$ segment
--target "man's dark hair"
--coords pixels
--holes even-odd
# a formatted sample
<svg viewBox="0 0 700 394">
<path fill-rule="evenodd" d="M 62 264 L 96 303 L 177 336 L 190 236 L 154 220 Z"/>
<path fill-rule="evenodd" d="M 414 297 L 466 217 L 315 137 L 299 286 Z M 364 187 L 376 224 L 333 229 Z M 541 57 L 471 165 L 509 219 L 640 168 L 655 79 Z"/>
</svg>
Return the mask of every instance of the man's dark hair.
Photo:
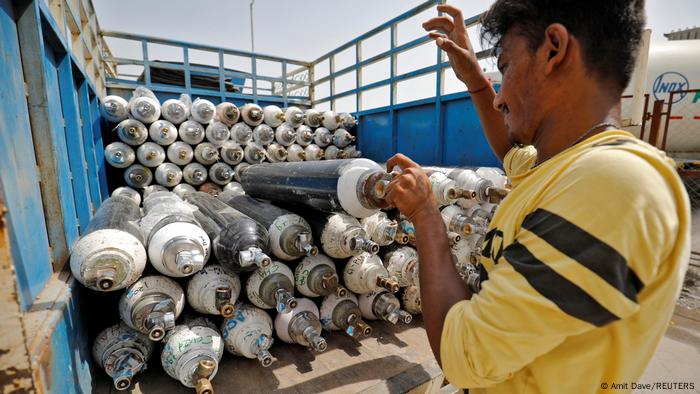
<svg viewBox="0 0 700 394">
<path fill-rule="evenodd" d="M 642 31 L 645 25 L 644 0 L 497 0 L 482 18 L 481 41 L 498 47 L 503 36 L 516 26 L 518 35 L 524 36 L 533 52 L 543 43 L 545 29 L 552 23 L 561 23 L 581 42 L 584 60 L 589 71 L 602 80 L 617 83 L 621 93 L 629 83 L 634 67 L 637 50 L 641 41 Z"/>
</svg>

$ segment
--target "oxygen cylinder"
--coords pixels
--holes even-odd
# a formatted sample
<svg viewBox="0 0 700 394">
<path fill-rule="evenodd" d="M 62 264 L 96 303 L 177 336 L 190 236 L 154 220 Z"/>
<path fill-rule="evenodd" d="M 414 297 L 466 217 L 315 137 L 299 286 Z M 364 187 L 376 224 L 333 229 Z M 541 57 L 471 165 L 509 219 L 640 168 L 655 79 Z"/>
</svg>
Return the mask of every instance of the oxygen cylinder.
<svg viewBox="0 0 700 394">
<path fill-rule="evenodd" d="M 275 134 L 275 138 L 278 143 L 286 147 L 291 145 L 296 141 L 297 132 L 289 123 L 284 123 L 276 128 Z"/>
<path fill-rule="evenodd" d="M 339 128 L 333 133 L 333 144 L 338 147 L 342 148 L 346 147 L 351 143 L 355 141 L 355 137 L 345 130 L 345 129 Z"/>
<path fill-rule="evenodd" d="M 348 261 L 343 272 L 343 282 L 347 288 L 357 294 L 362 294 L 382 289 L 386 289 L 395 294 L 399 289 L 399 285 L 395 278 L 390 277 L 380 258 L 376 255 L 365 252 L 359 255 L 351 257 Z"/>
<path fill-rule="evenodd" d="M 346 147 L 342 150 L 344 158 L 359 158 L 362 156 L 360 151 L 357 150 L 355 145 L 350 145 Z"/>
<path fill-rule="evenodd" d="M 182 178 L 182 172 L 179 167 L 172 163 L 163 163 L 156 168 L 155 175 L 156 182 L 161 185 L 167 187 L 173 187 L 178 184 L 179 184 Z"/>
<path fill-rule="evenodd" d="M 161 355 L 161 363 L 166 373 L 186 387 L 195 388 L 197 394 L 213 394 L 214 391 L 211 382 L 218 370 L 218 366 L 223 356 L 224 349 L 221 336 L 216 327 L 207 319 L 200 317 L 183 322 L 170 331 L 164 341 L 164 345 Z"/>
<path fill-rule="evenodd" d="M 297 128 L 296 143 L 303 147 L 306 147 L 314 141 L 314 134 L 312 130 L 307 126 L 302 124 Z"/>
<path fill-rule="evenodd" d="M 478 175 L 475 171 L 467 169 L 455 169 L 448 173 L 449 178 L 453 179 L 460 188 L 473 191 L 476 197 L 472 200 L 460 200 L 460 205 L 466 208 L 470 207 L 478 203 L 499 203 L 507 195 L 508 190 L 504 188 L 496 186 L 492 180 Z M 489 173 L 485 169 L 482 173 Z M 505 185 L 501 180 L 500 184 Z"/>
<path fill-rule="evenodd" d="M 215 106 L 215 119 L 229 127 L 233 126 L 239 119 L 240 115 L 240 111 L 237 106 L 232 103 L 227 102 L 223 102 Z"/>
<path fill-rule="evenodd" d="M 156 184 L 152 185 L 150 185 L 143 188 L 143 199 L 147 198 L 150 194 L 157 192 L 161 192 L 163 191 L 167 192 L 168 190 L 166 187 Z"/>
<path fill-rule="evenodd" d="M 317 145 L 315 144 L 311 144 L 304 148 L 305 155 L 305 159 L 308 161 L 312 161 L 321 160 L 324 158 L 325 154 L 324 150 Z"/>
<path fill-rule="evenodd" d="M 271 309 L 275 308 L 279 313 L 288 313 L 298 304 L 294 296 L 294 277 L 290 268 L 286 265 L 277 261 L 273 261 L 269 266 L 258 268 L 249 276 L 246 285 L 246 293 L 250 301 L 256 306 L 263 309 Z"/>
<path fill-rule="evenodd" d="M 132 146 L 137 146 L 143 144 L 147 140 L 149 132 L 144 124 L 135 119 L 125 119 L 118 124 L 116 128 L 119 139 L 125 143 Z"/>
<path fill-rule="evenodd" d="M 339 126 L 341 119 L 334 111 L 329 110 L 322 113 L 322 123 L 324 127 L 332 131 L 336 130 Z"/>
<path fill-rule="evenodd" d="M 288 155 L 287 151 L 282 145 L 272 142 L 274 143 L 269 144 L 266 150 L 267 154 L 267 157 L 270 162 L 281 162 L 285 161 Z"/>
<path fill-rule="evenodd" d="M 272 320 L 268 313 L 251 305 L 241 304 L 237 309 L 232 317 L 225 319 L 221 326 L 221 330 L 226 350 L 235 355 L 258 360 L 263 367 L 267 367 L 271 365 L 273 360 L 269 350 L 273 342 L 272 334 L 273 328 Z"/>
<path fill-rule="evenodd" d="M 463 213 L 469 220 L 472 225 L 473 229 L 473 233 L 478 234 L 485 234 L 486 232 L 492 217 L 492 210 L 485 210 L 484 208 L 488 207 L 493 204 L 485 203 L 480 204 L 476 204 L 470 207 L 463 208 Z"/>
<path fill-rule="evenodd" d="M 140 215 L 139 205 L 131 198 L 123 195 L 117 195 L 104 201 L 93 217 L 83 235 L 74 246 L 70 258 L 70 267 L 74 277 L 85 286 L 93 290 L 106 291 L 112 291 L 122 289 L 133 283 L 141 276 L 146 264 L 146 253 L 142 236 L 137 225 Z"/>
<path fill-rule="evenodd" d="M 105 161 L 110 165 L 116 168 L 126 168 L 133 164 L 136 158 L 134 150 L 127 144 L 120 142 L 114 142 L 107 145 L 104 152 Z"/>
<path fill-rule="evenodd" d="M 429 178 L 434 196 L 439 206 L 443 206 L 453 204 L 458 198 L 462 197 L 454 181 L 448 178 L 445 174 L 436 171 L 429 174 Z"/>
<path fill-rule="evenodd" d="M 462 209 L 455 205 L 449 205 L 441 209 L 441 215 L 447 231 L 459 234 L 463 236 L 467 236 L 473 233 L 475 229 L 473 227 L 469 217 L 465 215 Z"/>
<path fill-rule="evenodd" d="M 269 250 L 269 236 L 267 231 L 264 227 L 237 210 L 232 208 L 222 201 L 206 193 L 196 192 L 186 196 L 186 201 L 196 206 L 195 216 L 201 226 L 208 234 L 212 244 L 213 253 L 219 263 L 226 268 L 236 272 L 251 271 L 259 267 L 264 267 L 271 264 L 271 260 L 268 256 Z"/>
<path fill-rule="evenodd" d="M 261 163 L 265 160 L 266 156 L 266 152 L 265 148 L 254 142 L 249 142 L 244 149 L 244 157 L 246 162 L 252 164 L 257 164 Z"/>
<path fill-rule="evenodd" d="M 458 243 L 462 240 L 462 238 L 461 234 L 456 233 L 452 232 L 447 232 L 448 242 L 451 247 L 455 246 Z"/>
<path fill-rule="evenodd" d="M 139 223 L 143 235 L 147 242 L 149 260 L 156 270 L 165 275 L 173 277 L 183 277 L 188 276 L 202 269 L 209 257 L 210 240 L 206 233 L 201 229 L 194 216 L 193 207 L 185 202 L 175 194 L 165 191 L 150 194 L 144 197 L 143 210 L 144 214 Z"/>
<path fill-rule="evenodd" d="M 185 196 L 190 193 L 197 191 L 194 187 L 189 184 L 185 183 L 181 183 L 181 184 L 175 186 L 172 190 L 172 192 L 179 196 L 180 198 L 184 200 Z"/>
<path fill-rule="evenodd" d="M 161 112 L 160 104 L 153 93 L 147 89 L 141 87 L 142 91 L 146 91 L 150 94 L 139 96 L 139 93 L 135 90 L 132 98 L 129 103 L 130 112 L 133 118 L 145 124 L 150 124 L 159 119 Z"/>
<path fill-rule="evenodd" d="M 420 288 L 415 285 L 404 288 L 401 298 L 401 303 L 404 310 L 413 315 L 418 315 L 422 313 L 421 301 L 420 292 Z"/>
<path fill-rule="evenodd" d="M 221 147 L 220 155 L 223 161 L 229 165 L 233 166 L 239 163 L 243 160 L 244 156 L 244 151 L 242 147 L 238 144 L 230 140 L 223 143 Z"/>
<path fill-rule="evenodd" d="M 295 270 L 295 285 L 297 290 L 306 297 L 314 297 L 325 296 L 339 290 L 339 278 L 334 264 L 332 260 L 323 254 L 318 254 L 305 257 L 297 266 Z M 340 288 L 341 295 L 347 290 Z"/>
<path fill-rule="evenodd" d="M 328 331 L 342 331 L 354 338 L 358 338 L 371 335 L 373 329 L 363 321 L 359 307 L 357 297 L 352 293 L 341 287 L 344 291 L 342 295 L 335 293 L 330 293 L 323 298 L 320 308 L 320 319 L 322 327 Z"/>
<path fill-rule="evenodd" d="M 216 197 L 223 191 L 222 187 L 212 182 L 206 182 L 200 186 L 198 190 L 202 192 L 206 193 L 214 197 Z"/>
<path fill-rule="evenodd" d="M 337 147 L 334 145 L 330 145 L 326 148 L 325 153 L 325 155 L 326 159 L 331 160 L 341 159 L 345 159 L 345 152 L 341 149 Z"/>
<path fill-rule="evenodd" d="M 314 137 L 314 142 L 320 147 L 325 148 L 333 142 L 333 133 L 325 127 L 319 127 L 315 130 Z"/>
<path fill-rule="evenodd" d="M 276 128 L 285 121 L 285 116 L 282 110 L 278 107 L 274 105 L 269 105 L 263 108 L 264 116 L 264 121 L 269 127 Z"/>
<path fill-rule="evenodd" d="M 267 146 L 273 142 L 275 137 L 275 132 L 271 127 L 266 124 L 262 124 L 257 126 L 253 129 L 253 140 L 260 145 Z"/>
<path fill-rule="evenodd" d="M 235 273 L 226 271 L 223 267 L 217 264 L 209 264 L 192 276 L 187 285 L 187 300 L 190 306 L 196 311 L 204 314 L 221 315 L 225 318 L 233 317 L 236 311 L 235 305 L 241 292 L 241 282 L 239 278 Z"/>
<path fill-rule="evenodd" d="M 172 144 L 177 138 L 178 134 L 178 130 L 173 124 L 166 120 L 156 120 L 150 125 L 149 130 L 149 135 L 152 140 L 159 145 L 163 145 L 164 146 Z"/>
<path fill-rule="evenodd" d="M 395 325 L 399 321 L 406 324 L 410 324 L 412 320 L 412 315 L 400 308 L 400 301 L 394 295 L 383 289 L 378 291 L 362 294 L 358 296 L 360 310 L 364 319 L 371 320 L 376 320 L 380 319 Z"/>
<path fill-rule="evenodd" d="M 206 168 L 202 164 L 196 163 L 190 163 L 184 167 L 183 171 L 183 177 L 184 181 L 191 185 L 197 186 L 202 184 L 206 181 L 208 176 Z"/>
<path fill-rule="evenodd" d="M 276 316 L 274 324 L 276 333 L 281 341 L 288 343 L 295 343 L 304 346 L 309 347 L 318 352 L 324 352 L 327 348 L 327 344 L 325 340 L 321 335 L 322 327 L 319 318 L 319 311 L 316 305 L 310 300 L 306 298 L 299 298 L 297 301 L 297 306 L 288 313 L 281 313 Z"/>
<path fill-rule="evenodd" d="M 124 175 L 124 179 L 127 185 L 132 188 L 137 189 L 141 189 L 148 185 L 152 182 L 153 175 L 150 169 L 141 165 L 137 164 L 133 164 L 125 170 Z"/>
<path fill-rule="evenodd" d="M 229 127 L 225 124 L 216 120 L 212 120 L 208 125 L 205 130 L 205 134 L 207 141 L 218 147 L 220 147 L 224 142 L 229 141 L 230 133 Z"/>
<path fill-rule="evenodd" d="M 113 95 L 109 95 L 104 98 L 101 107 L 101 113 L 103 118 L 110 122 L 114 123 L 118 123 L 122 121 L 127 118 L 129 114 L 128 105 L 127 101 L 119 96 Z"/>
<path fill-rule="evenodd" d="M 223 187 L 223 192 L 227 192 L 227 195 L 234 196 L 239 195 L 243 195 L 246 193 L 245 192 L 239 182 L 231 181 Z"/>
<path fill-rule="evenodd" d="M 179 125 L 185 121 L 186 121 L 189 115 L 189 110 L 188 103 L 186 103 L 180 99 L 168 99 L 162 104 L 161 109 L 161 114 L 164 119 L 170 122 L 175 125 Z M 190 97 L 187 97 L 188 102 Z"/>
<path fill-rule="evenodd" d="M 132 378 L 146 369 L 148 361 L 154 351 L 154 343 L 150 341 L 148 337 L 122 323 L 118 323 L 105 329 L 99 333 L 93 344 L 92 350 L 93 360 L 112 378 L 114 386 L 117 390 L 126 390 L 131 386 Z"/>
<path fill-rule="evenodd" d="M 381 246 L 386 246 L 392 244 L 396 236 L 398 225 L 395 221 L 389 219 L 385 212 L 380 211 L 372 215 L 362 219 L 361 224 L 363 228 L 369 236 L 371 240 Z"/>
<path fill-rule="evenodd" d="M 241 177 L 242 173 L 246 168 L 250 166 L 250 164 L 245 162 L 241 162 L 243 163 L 240 163 L 234 167 L 234 178 L 237 182 L 241 183 Z"/>
<path fill-rule="evenodd" d="M 180 125 L 178 132 L 180 139 L 185 142 L 191 145 L 195 145 L 200 143 L 204 140 L 205 136 L 205 130 L 203 126 L 199 123 L 193 120 L 187 120 Z"/>
<path fill-rule="evenodd" d="M 319 251 L 313 244 L 313 239 L 310 224 L 300 216 L 271 204 L 259 201 L 239 192 L 224 192 L 218 197 L 228 205 L 241 212 L 266 228 L 269 234 L 271 251 L 276 257 L 282 260 L 290 261 L 306 255 L 314 255 Z"/>
<path fill-rule="evenodd" d="M 177 141 L 170 145 L 167 150 L 166 155 L 171 162 L 180 166 L 184 166 L 191 162 L 194 156 L 194 152 L 191 146 L 186 143 L 181 141 Z"/>
<path fill-rule="evenodd" d="M 150 167 L 156 167 L 163 163 L 166 157 L 164 149 L 159 145 L 152 142 L 146 142 L 137 149 L 136 155 L 139 162 L 145 166 Z"/>
<path fill-rule="evenodd" d="M 339 113 L 338 115 L 340 118 L 340 126 L 346 129 L 349 129 L 353 127 L 358 123 L 357 119 L 350 114 L 348 113 Z"/>
<path fill-rule="evenodd" d="M 297 144 L 293 144 L 287 148 L 287 154 L 288 152 L 287 160 L 290 162 L 297 162 L 304 161 L 305 159 L 305 152 L 303 147 Z"/>
<path fill-rule="evenodd" d="M 326 212 L 344 211 L 356 217 L 367 217 L 388 206 L 384 198 L 384 190 L 391 177 L 375 162 L 365 159 L 354 159 L 341 161 L 326 161 L 262 164 L 246 168 L 241 175 L 241 182 L 248 195 L 275 202 L 301 204 Z"/>
<path fill-rule="evenodd" d="M 412 222 L 399 213 L 399 214 L 395 216 L 398 224 L 397 228 L 397 232 L 395 242 L 401 244 L 408 244 L 406 243 L 415 244 L 415 228 Z"/>
<path fill-rule="evenodd" d="M 210 165 L 215 163 L 219 158 L 219 154 L 218 150 L 216 146 L 212 144 L 207 142 L 199 143 L 195 148 L 194 153 L 194 157 L 196 161 L 204 165 Z"/>
<path fill-rule="evenodd" d="M 251 128 L 246 123 L 241 122 L 234 124 L 230 131 L 231 139 L 235 142 L 241 145 L 245 145 L 251 142 L 253 137 L 253 132 Z"/>
<path fill-rule="evenodd" d="M 201 124 L 206 124 L 210 123 L 213 119 L 215 115 L 216 109 L 213 103 L 206 99 L 196 98 L 191 106 L 190 113 L 193 120 Z"/>
<path fill-rule="evenodd" d="M 225 185 L 231 181 L 233 177 L 233 170 L 228 164 L 222 163 L 216 163 L 210 167 L 209 172 L 209 177 L 211 181 L 219 185 Z"/>
<path fill-rule="evenodd" d="M 185 302 L 183 290 L 177 282 L 164 276 L 146 276 L 133 283 L 122 295 L 119 302 L 119 313 L 122 321 L 132 328 L 148 336 L 153 342 L 162 340 L 166 332 L 175 326 L 175 321 L 183 310 Z"/>
<path fill-rule="evenodd" d="M 286 109 L 284 114 L 286 122 L 288 122 L 292 127 L 296 128 L 303 124 L 305 116 L 303 111 L 297 107 L 291 106 Z"/>
<path fill-rule="evenodd" d="M 264 112 L 261 107 L 256 104 L 249 103 L 240 108 L 241 116 L 244 122 L 249 125 L 254 127 L 259 125 L 263 122 L 264 118 Z"/>
<path fill-rule="evenodd" d="M 333 258 L 345 258 L 362 253 L 364 251 L 377 254 L 379 246 L 371 240 L 357 219 L 348 215 L 339 213 L 327 214 L 299 208 L 295 208 L 295 212 L 299 213 L 303 217 L 307 218 L 312 229 L 312 233 L 320 243 L 324 253 Z"/>
<path fill-rule="evenodd" d="M 400 287 L 405 287 L 419 284 L 418 273 L 419 272 L 418 255 L 417 251 L 412 247 L 408 246 L 392 247 L 383 255 L 382 261 L 387 270 L 390 277 L 395 278 Z"/>
<path fill-rule="evenodd" d="M 322 118 L 321 113 L 314 109 L 307 109 L 305 112 L 305 124 L 310 127 L 315 128 L 321 126 L 322 120 Z"/>
<path fill-rule="evenodd" d="M 126 186 L 116 188 L 111 195 L 112 197 L 117 196 L 122 196 L 127 197 L 133 200 L 137 205 L 141 205 L 141 195 L 135 190 L 130 187 Z"/>
</svg>

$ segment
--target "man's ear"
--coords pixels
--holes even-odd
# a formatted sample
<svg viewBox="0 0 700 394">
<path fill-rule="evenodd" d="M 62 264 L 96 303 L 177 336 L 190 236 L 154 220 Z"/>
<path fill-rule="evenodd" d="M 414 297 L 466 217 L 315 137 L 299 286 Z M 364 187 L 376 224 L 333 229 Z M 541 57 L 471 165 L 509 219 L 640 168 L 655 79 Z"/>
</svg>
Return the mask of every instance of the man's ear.
<svg viewBox="0 0 700 394">
<path fill-rule="evenodd" d="M 564 25 L 557 23 L 555 23 L 548 26 L 545 30 L 545 34 L 542 48 L 547 55 L 547 58 L 545 68 L 545 75 L 549 75 L 557 69 L 564 61 L 568 55 L 568 51 L 570 42 L 570 36 L 568 31 Z"/>
</svg>

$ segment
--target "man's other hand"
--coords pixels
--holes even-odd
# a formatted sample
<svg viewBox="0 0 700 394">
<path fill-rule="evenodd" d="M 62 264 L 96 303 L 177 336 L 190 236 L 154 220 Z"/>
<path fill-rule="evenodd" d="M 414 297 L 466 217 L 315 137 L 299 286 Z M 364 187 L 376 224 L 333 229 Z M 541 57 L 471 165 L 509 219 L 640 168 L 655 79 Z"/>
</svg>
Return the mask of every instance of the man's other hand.
<svg viewBox="0 0 700 394">
<path fill-rule="evenodd" d="M 437 212 L 437 204 L 434 197 L 429 179 L 425 172 L 421 167 L 403 154 L 397 154 L 387 161 L 387 171 L 392 172 L 393 178 L 387 189 L 386 199 L 395 206 L 407 217 L 415 224 L 422 214 L 430 212 Z M 396 166 L 401 170 L 392 171 Z"/>
</svg>

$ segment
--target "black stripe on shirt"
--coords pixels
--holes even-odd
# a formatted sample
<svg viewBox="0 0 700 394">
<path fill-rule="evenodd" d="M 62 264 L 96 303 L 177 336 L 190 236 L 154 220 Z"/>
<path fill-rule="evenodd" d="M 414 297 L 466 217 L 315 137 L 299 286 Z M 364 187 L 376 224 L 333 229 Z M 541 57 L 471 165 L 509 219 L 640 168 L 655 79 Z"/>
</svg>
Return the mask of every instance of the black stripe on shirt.
<svg viewBox="0 0 700 394">
<path fill-rule="evenodd" d="M 571 316 L 599 327 L 620 319 L 599 303 L 582 289 L 536 258 L 527 248 L 516 240 L 504 250 L 504 257 L 516 271 L 521 274 L 536 291 L 555 304 L 564 312 Z"/>
<path fill-rule="evenodd" d="M 530 231 L 570 258 L 578 262 L 596 274 L 631 300 L 637 303 L 637 295 L 644 286 L 642 282 L 633 270 L 629 267 L 625 258 L 610 246 L 571 222 L 560 216 L 543 209 L 537 209 L 526 217 L 521 226 Z"/>
</svg>

